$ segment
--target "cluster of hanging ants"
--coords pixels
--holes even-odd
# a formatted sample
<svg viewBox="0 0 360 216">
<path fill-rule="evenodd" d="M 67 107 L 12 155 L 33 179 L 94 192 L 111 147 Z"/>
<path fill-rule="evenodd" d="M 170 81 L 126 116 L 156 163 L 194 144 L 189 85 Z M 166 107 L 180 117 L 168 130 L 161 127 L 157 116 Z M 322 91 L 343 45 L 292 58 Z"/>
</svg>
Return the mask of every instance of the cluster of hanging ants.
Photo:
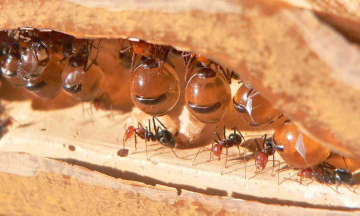
<svg viewBox="0 0 360 216">
<path fill-rule="evenodd" d="M 249 125 L 254 127 L 271 123 L 283 115 L 277 110 L 253 88 L 248 84 L 242 84 L 236 94 L 231 100 L 230 86 L 232 79 L 238 79 L 234 72 L 207 58 L 200 54 L 194 54 L 190 52 L 180 52 L 171 47 L 151 44 L 137 39 L 127 40 L 120 40 L 120 55 L 129 52 L 131 56 L 130 72 L 131 76 L 131 83 L 130 90 L 133 102 L 142 111 L 153 116 L 145 127 L 139 122 L 137 127 L 131 126 L 126 129 L 123 139 L 123 150 L 126 142 L 130 138 L 135 137 L 135 150 L 139 138 L 145 140 L 147 153 L 147 142 L 156 141 L 162 145 L 170 148 L 176 157 L 179 158 L 173 149 L 175 145 L 175 137 L 157 117 L 167 114 L 177 103 L 180 95 L 180 83 L 177 73 L 167 61 L 169 51 L 177 53 L 184 59 L 186 88 L 185 93 L 186 107 L 193 116 L 200 121 L 209 124 L 218 122 L 226 113 L 229 103 L 232 103 L 235 109 Z M 68 94 L 82 102 L 90 102 L 95 109 L 112 109 L 111 97 L 103 90 L 105 80 L 103 70 L 92 67 L 97 64 L 96 60 L 99 53 L 101 39 L 95 46 L 93 40 L 77 39 L 71 36 L 53 31 L 42 31 L 31 28 L 21 28 L 12 30 L 0 32 L 0 59 L 1 73 L 4 78 L 15 86 L 24 87 L 33 94 L 40 96 L 44 90 L 48 93 L 46 99 L 52 99 L 58 94 L 61 88 Z M 236 146 L 240 157 L 246 158 L 245 153 L 249 146 L 256 143 L 255 160 L 256 172 L 264 170 L 268 162 L 272 161 L 273 165 L 272 176 L 279 174 L 280 161 L 275 159 L 276 150 L 290 167 L 301 169 L 298 173 L 301 183 L 304 178 L 310 178 L 327 185 L 336 184 L 336 189 L 341 183 L 354 192 L 350 187 L 355 184 L 354 174 L 347 169 L 338 169 L 325 161 L 331 152 L 324 147 L 319 150 L 325 156 L 314 162 L 309 162 L 309 157 L 318 154 L 318 152 L 307 152 L 306 135 L 287 120 L 270 138 L 266 134 L 261 137 L 261 146 L 256 139 L 251 140 L 242 153 L 239 148 L 246 140 L 240 131 L 235 126 L 232 133 L 227 136 L 224 129 L 223 139 L 216 131 L 213 135 L 210 151 L 210 161 L 214 154 L 220 160 L 222 154 L 226 156 L 221 175 L 227 167 L 229 148 Z M 49 89 L 50 82 L 45 78 L 45 72 L 54 53 L 60 54 L 62 58 L 59 62 L 67 62 L 61 76 L 61 82 L 57 88 L 53 87 Z M 4 120 L 0 119 L 0 135 L 14 121 L 10 118 Z M 291 149 L 295 149 L 300 157 L 296 158 L 288 157 Z M 194 166 L 198 154 L 205 148 L 201 147 L 198 151 L 193 161 Z M 303 160 L 302 165 L 293 165 L 295 160 Z M 93 49 L 97 50 L 95 58 L 91 59 L 91 54 Z M 275 163 L 279 167 L 277 172 L 274 172 Z"/>
</svg>

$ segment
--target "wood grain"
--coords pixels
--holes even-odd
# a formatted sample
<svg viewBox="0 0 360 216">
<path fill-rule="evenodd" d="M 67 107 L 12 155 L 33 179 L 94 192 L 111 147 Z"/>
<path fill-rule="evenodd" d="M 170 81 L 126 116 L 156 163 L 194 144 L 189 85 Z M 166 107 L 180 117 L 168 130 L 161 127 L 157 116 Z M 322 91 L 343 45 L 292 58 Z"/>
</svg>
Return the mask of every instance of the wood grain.
<svg viewBox="0 0 360 216">
<path fill-rule="evenodd" d="M 78 166 L 73 166 L 66 163 L 22 153 L 8 153 L 0 152 L 0 214 L 9 215 L 95 215 L 192 215 L 264 215 L 286 215 L 290 214 L 303 215 L 315 214 L 320 215 L 350 215 L 351 212 L 317 209 L 312 209 L 289 206 L 271 205 L 237 199 L 208 196 L 183 190 L 179 196 L 175 189 L 158 185 L 150 186 L 130 181 L 116 179 Z"/>
</svg>

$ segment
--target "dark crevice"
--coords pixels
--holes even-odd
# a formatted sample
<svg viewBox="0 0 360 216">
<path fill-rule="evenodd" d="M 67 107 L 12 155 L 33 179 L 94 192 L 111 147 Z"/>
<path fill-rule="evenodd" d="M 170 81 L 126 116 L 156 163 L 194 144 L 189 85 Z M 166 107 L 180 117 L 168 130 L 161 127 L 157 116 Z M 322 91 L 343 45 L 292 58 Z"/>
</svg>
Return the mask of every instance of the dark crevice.
<svg viewBox="0 0 360 216">
<path fill-rule="evenodd" d="M 349 42 L 354 43 L 360 45 L 360 22 L 355 21 L 347 18 L 341 17 L 336 15 L 318 11 L 314 11 L 316 16 L 320 19 L 319 20 L 329 25 L 346 38 Z"/>
<path fill-rule="evenodd" d="M 209 195 L 223 197 L 229 197 L 266 204 L 288 206 L 294 206 L 307 208 L 311 208 L 344 211 L 356 211 L 360 210 L 360 208 L 350 208 L 333 206 L 321 205 L 309 204 L 311 203 L 284 200 L 273 198 L 260 197 L 233 192 L 230 197 L 227 192 L 227 191 L 211 188 L 203 189 L 188 185 L 171 183 L 162 181 L 151 177 L 143 176 L 133 172 L 123 171 L 119 170 L 115 168 L 93 164 L 69 158 L 51 158 L 56 160 L 60 160 L 70 164 L 84 167 L 88 169 L 102 173 L 110 176 L 115 178 L 119 178 L 124 180 L 128 180 L 145 183 L 145 184 L 155 186 L 158 184 L 166 186 L 175 188 L 180 196 L 183 189 L 194 192 Z"/>
</svg>

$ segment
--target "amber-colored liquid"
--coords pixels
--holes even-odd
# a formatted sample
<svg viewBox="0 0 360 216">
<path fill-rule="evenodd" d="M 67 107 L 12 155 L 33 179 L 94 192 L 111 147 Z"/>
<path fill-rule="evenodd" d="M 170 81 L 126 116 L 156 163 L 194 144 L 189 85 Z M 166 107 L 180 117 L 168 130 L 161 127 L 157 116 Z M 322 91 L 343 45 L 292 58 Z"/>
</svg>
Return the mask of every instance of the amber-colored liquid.
<svg viewBox="0 0 360 216">
<path fill-rule="evenodd" d="M 274 108 L 272 104 L 260 95 L 257 91 L 247 87 L 246 85 L 242 85 L 238 90 L 236 94 L 233 99 L 234 105 L 236 110 L 241 114 L 245 121 L 246 121 L 252 126 L 258 126 L 270 123 L 272 121 L 280 116 L 281 112 Z M 243 109 L 239 109 L 240 106 Z M 250 90 L 252 92 L 249 94 Z"/>
<path fill-rule="evenodd" d="M 168 112 L 175 106 L 179 99 L 180 93 L 180 82 L 176 72 L 170 65 L 165 63 L 162 68 L 161 73 L 158 67 L 150 68 L 143 68 L 141 65 L 135 69 L 131 77 L 131 82 L 130 86 L 131 96 L 133 101 L 138 108 L 144 112 L 151 115 L 158 116 L 164 115 Z"/>
<path fill-rule="evenodd" d="M 9 55 L 7 55 L 1 62 L 1 72 L 4 78 L 14 86 L 16 87 L 20 87 L 24 85 L 24 80 L 18 75 L 17 74 L 19 59 L 16 59 Z"/>
<path fill-rule="evenodd" d="M 187 108 L 193 116 L 202 122 L 207 123 L 214 123 L 219 121 L 225 114 L 231 97 L 231 93 L 229 85 L 223 77 L 216 72 L 216 76 L 212 77 L 205 78 L 197 76 L 197 74 L 193 75 L 189 81 L 186 87 L 185 94 L 185 99 Z M 197 111 L 190 106 L 189 103 L 195 106 L 200 107 L 217 107 L 213 109 L 205 112 L 201 112 Z"/>
<path fill-rule="evenodd" d="M 21 61 L 19 62 L 19 66 L 18 71 L 19 75 L 23 77 L 39 77 L 44 70 L 48 64 L 41 66 L 38 65 L 38 60 L 40 61 L 47 57 L 46 52 L 44 55 L 43 51 L 38 53 L 38 55 L 39 59 L 36 58 L 34 50 L 31 48 L 23 48 L 22 52 L 21 53 Z"/>
<path fill-rule="evenodd" d="M 50 62 L 43 72 L 40 77 L 27 81 L 35 85 L 42 82 L 45 83 L 42 88 L 38 89 L 35 91 L 30 91 L 30 92 L 39 97 L 47 100 L 55 98 L 60 92 L 61 90 L 61 86 L 62 82 L 61 78 L 62 72 L 62 68 L 58 63 L 58 61 L 62 58 L 57 54 L 53 54 L 51 58 L 50 57 Z"/>
<path fill-rule="evenodd" d="M 93 64 L 88 71 L 84 72 L 84 66 L 78 67 L 72 67 L 68 65 L 64 69 L 62 76 L 62 86 L 70 85 L 71 86 L 78 84 L 82 84 L 82 90 L 77 93 L 72 93 L 64 91 L 76 99 L 80 101 L 90 101 L 96 97 L 102 92 L 105 81 L 104 73 L 101 68 Z"/>
<path fill-rule="evenodd" d="M 307 136 L 300 131 L 297 126 L 290 122 L 286 122 L 280 127 L 276 131 L 274 135 L 274 140 L 277 145 L 284 145 L 284 151 L 279 153 L 280 155 L 288 165 L 293 168 L 306 168 L 313 167 L 321 163 L 326 160 L 330 153 L 330 150 Z M 303 155 L 303 157 L 299 152 L 296 147 L 298 142 L 302 142 L 304 148 L 300 148 Z"/>
</svg>

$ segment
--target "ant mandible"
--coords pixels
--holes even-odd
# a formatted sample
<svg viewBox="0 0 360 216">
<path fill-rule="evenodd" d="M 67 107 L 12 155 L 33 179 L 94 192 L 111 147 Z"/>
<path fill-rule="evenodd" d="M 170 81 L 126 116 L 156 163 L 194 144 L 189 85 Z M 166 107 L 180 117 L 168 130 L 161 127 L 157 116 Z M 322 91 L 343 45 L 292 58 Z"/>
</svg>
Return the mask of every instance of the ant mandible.
<svg viewBox="0 0 360 216">
<path fill-rule="evenodd" d="M 245 139 L 244 137 L 238 129 L 237 127 L 233 127 L 233 133 L 231 133 L 227 138 L 226 134 L 226 130 L 224 125 L 223 131 L 224 139 L 221 139 L 218 133 L 214 132 L 212 139 L 213 140 L 212 145 L 210 152 L 210 161 L 212 157 L 212 153 L 219 158 L 217 159 L 220 160 L 223 149 L 224 147 L 226 150 L 226 159 L 224 163 L 224 166 L 221 171 L 221 175 L 223 174 L 223 170 L 227 168 L 228 154 L 228 148 L 229 148 L 235 145 L 238 149 L 239 153 L 239 155 L 241 155 L 239 146 Z M 194 163 L 198 155 L 203 147 L 200 147 L 193 161 L 192 165 L 194 165 Z M 216 139 L 215 135 L 216 135 L 218 139 Z M 214 146 L 214 142 L 216 143 Z"/>
<path fill-rule="evenodd" d="M 135 135 L 135 152 L 137 149 L 136 147 L 137 143 L 137 136 L 141 137 L 140 138 L 145 140 L 146 148 L 146 154 L 147 160 L 149 160 L 147 150 L 147 142 L 150 141 L 157 141 L 162 145 L 170 148 L 176 157 L 179 158 L 178 156 L 173 149 L 175 146 L 175 137 L 167 128 L 157 117 L 153 116 L 153 123 L 154 129 L 155 131 L 153 132 L 151 127 L 150 118 L 148 124 L 148 125 L 149 126 L 144 128 L 142 124 L 138 121 L 138 127 L 136 128 L 133 126 L 129 126 L 126 131 L 123 138 L 123 150 L 125 147 L 125 142 L 130 138 Z M 156 127 L 156 120 L 161 126 Z"/>
</svg>

